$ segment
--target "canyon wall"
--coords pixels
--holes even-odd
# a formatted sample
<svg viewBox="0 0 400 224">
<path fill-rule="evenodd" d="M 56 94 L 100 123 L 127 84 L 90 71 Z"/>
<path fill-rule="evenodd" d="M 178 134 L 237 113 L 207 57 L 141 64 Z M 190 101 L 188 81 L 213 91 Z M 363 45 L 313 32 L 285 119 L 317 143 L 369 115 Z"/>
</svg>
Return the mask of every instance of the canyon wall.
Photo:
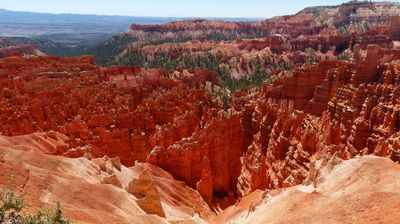
<svg viewBox="0 0 400 224">
<path fill-rule="evenodd" d="M 168 69 L 121 66 L 101 67 L 94 64 L 94 57 L 61 58 L 52 56 L 32 57 L 11 54 L 0 60 L 0 135 L 17 136 L 43 132 L 48 134 L 30 137 L 34 139 L 64 138 L 64 144 L 43 147 L 39 145 L 25 149 L 69 157 L 118 157 L 123 166 L 134 166 L 140 162 L 147 162 L 166 170 L 177 180 L 196 190 L 214 211 L 230 206 L 237 200 L 259 189 L 274 189 L 301 184 L 306 178 L 314 159 L 336 156 L 347 160 L 358 155 L 373 155 L 387 157 L 396 162 L 400 161 L 399 142 L 399 99 L 400 51 L 393 46 L 398 37 L 399 18 L 394 15 L 399 4 L 388 3 L 393 10 L 386 16 L 379 17 L 385 4 L 368 3 L 327 8 L 311 8 L 292 16 L 279 17 L 255 23 L 230 23 L 204 20 L 182 21 L 161 25 L 133 25 L 128 33 L 139 40 L 152 36 L 151 43 L 143 46 L 142 42 L 131 44 L 120 56 L 142 53 L 159 64 L 165 63 L 155 58 L 161 55 L 168 62 L 188 59 L 181 56 L 194 56 L 206 61 L 203 66 L 178 66 Z M 242 81 L 259 73 L 268 74 L 268 80 L 262 79 L 260 88 L 245 86 L 234 93 L 226 89 L 226 78 Z M 149 202 L 145 198 L 141 203 L 148 211 L 164 216 L 159 206 L 160 201 L 151 186 L 147 189 L 138 189 L 133 181 L 131 192 L 138 194 L 149 191 Z M 360 27 L 341 23 L 350 19 L 356 21 L 360 19 L 374 25 L 370 29 L 357 32 Z M 234 34 L 233 39 L 203 38 L 215 31 L 228 35 Z M 342 24 L 350 33 L 345 35 L 334 23 Z M 147 174 L 137 181 L 152 185 Z M 109 176 L 105 182 L 120 186 L 114 178 Z M 333 14 L 333 20 L 322 23 L 326 16 Z M 224 67 L 231 70 L 228 74 L 222 73 Z M 149 208 L 147 203 L 156 204 L 157 208 Z M 173 42 L 162 42 L 169 37 Z M 192 61 L 185 61 L 189 64 L 196 64 Z"/>
</svg>

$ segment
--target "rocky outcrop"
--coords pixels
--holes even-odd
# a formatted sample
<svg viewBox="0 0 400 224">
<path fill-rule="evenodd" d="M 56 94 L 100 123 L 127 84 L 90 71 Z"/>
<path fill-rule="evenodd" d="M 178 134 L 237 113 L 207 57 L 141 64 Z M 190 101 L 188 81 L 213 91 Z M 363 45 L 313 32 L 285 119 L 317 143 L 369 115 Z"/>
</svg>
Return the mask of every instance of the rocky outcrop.
<svg viewBox="0 0 400 224">
<path fill-rule="evenodd" d="M 296 185 L 302 182 L 307 174 L 309 160 L 310 156 L 316 152 L 317 136 L 316 124 L 317 120 L 300 111 L 289 112 L 285 109 L 278 109 L 273 105 L 260 102 L 256 107 L 253 116 L 253 126 L 257 130 L 252 143 L 243 158 L 241 171 L 238 183 L 238 190 L 240 195 L 246 195 L 256 189 L 272 189 Z"/>
<path fill-rule="evenodd" d="M 400 198 L 398 175 L 400 170 L 400 165 L 388 159 L 369 156 L 343 161 L 335 157 L 314 161 L 314 173 L 309 175 L 314 180 L 291 188 L 275 190 L 257 191 L 243 198 L 236 204 L 222 212 L 212 219 L 210 223 L 263 223 L 267 221 L 273 223 L 347 223 L 394 223 L 400 221 L 400 215 L 396 210 L 398 206 L 397 202 Z"/>
<path fill-rule="evenodd" d="M 187 75 L 172 79 L 154 71 L 146 71 L 141 69 L 121 67 L 99 68 L 93 64 L 93 57 L 84 57 L 69 59 L 62 59 L 55 57 L 43 58 L 7 58 L 0 62 L 2 86 L 5 90 L 0 101 L 1 105 L 2 133 L 9 136 L 44 131 L 55 130 L 65 134 L 65 145 L 44 152 L 71 157 L 81 157 L 88 154 L 95 158 L 106 155 L 111 158 L 118 157 L 120 159 L 111 159 L 109 165 L 105 162 L 99 165 L 99 169 L 107 175 L 101 182 L 119 187 L 122 186 L 115 172 L 121 171 L 121 163 L 125 165 L 133 165 L 135 161 L 149 161 L 172 172 L 173 176 L 194 188 L 198 185 L 202 195 L 210 202 L 215 198 L 225 201 L 227 205 L 233 203 L 236 192 L 236 183 L 240 170 L 240 157 L 246 147 L 243 143 L 240 113 L 232 111 L 228 113 L 222 110 L 224 105 L 203 90 L 200 84 L 210 79 L 217 85 L 219 81 L 215 73 L 202 69 L 189 70 Z M 184 169 L 176 169 L 181 165 Z"/>
<path fill-rule="evenodd" d="M 344 150 L 341 151 L 341 157 L 346 158 L 352 157 L 356 154 L 377 154 L 391 157 L 397 162 L 397 153 L 395 147 L 395 141 L 389 144 L 385 139 L 396 138 L 397 128 L 396 120 L 397 115 L 396 102 L 392 97 L 396 97 L 397 89 L 393 83 L 397 83 L 396 79 L 398 71 L 398 62 L 392 62 L 392 64 L 381 65 L 382 69 L 377 70 L 373 75 L 369 82 L 354 86 L 348 85 L 339 89 L 328 105 L 328 109 L 323 114 L 321 121 L 323 127 L 329 126 L 336 127 L 329 129 L 327 136 L 333 135 L 333 132 L 340 136 L 340 141 L 336 144 L 343 144 Z M 323 140 L 329 142 L 332 141 L 327 138 Z M 386 142 L 384 147 L 380 141 Z"/>
<path fill-rule="evenodd" d="M 278 17 L 262 21 L 242 23 L 207 20 L 190 20 L 170 22 L 166 24 L 144 25 L 133 24 L 127 35 L 139 40 L 130 46 L 116 58 L 115 62 L 130 65 L 174 67 L 202 67 L 209 68 L 236 79 L 243 78 L 248 78 L 262 74 L 272 76 L 284 70 L 300 66 L 305 63 L 310 64 L 336 57 L 340 58 L 344 52 L 353 50 L 354 45 L 363 50 L 367 50 L 368 45 L 375 44 L 383 48 L 391 48 L 393 41 L 398 39 L 398 14 L 400 7 L 398 3 L 369 3 L 351 2 L 340 6 L 308 8 L 294 15 Z M 164 63 L 158 63 L 161 61 L 169 61 Z"/>
<path fill-rule="evenodd" d="M 122 185 L 118 178 L 114 175 L 110 175 L 112 176 L 104 177 L 104 178 L 102 182 L 100 183 L 105 184 L 110 184 L 116 187 L 121 188 L 122 188 Z"/>
<path fill-rule="evenodd" d="M 31 39 L 23 37 L 0 37 L 0 58 L 9 57 L 23 57 L 42 56 L 46 54 L 42 53 L 40 49 L 43 47 L 44 48 L 51 46 L 52 46 L 56 43 L 49 41 L 42 40 L 44 41 L 35 41 Z"/>
<path fill-rule="evenodd" d="M 135 179 L 130 182 L 127 188 L 127 191 L 132 194 L 137 198 L 138 198 L 137 202 L 140 207 L 148 214 L 155 214 L 161 217 L 165 217 L 165 214 L 161 204 L 161 200 L 157 189 L 155 184 L 152 182 L 151 178 L 148 173 L 144 172 L 139 176 L 139 179 L 135 180 Z"/>
<path fill-rule="evenodd" d="M 323 62 L 313 67 L 275 81 L 272 86 L 266 86 L 262 97 L 258 97 L 254 102 L 251 125 L 255 130 L 252 143 L 243 158 L 242 169 L 238 184 L 238 190 L 241 195 L 246 195 L 257 189 L 272 189 L 291 186 L 301 183 L 307 175 L 311 156 L 336 155 L 344 159 L 348 159 L 358 155 L 365 155 L 372 154 L 387 157 L 398 162 L 398 153 L 396 140 L 398 135 L 397 114 L 397 92 L 398 60 L 386 64 L 384 58 L 399 59 L 398 52 L 384 50 L 375 46 L 370 46 L 365 61 L 357 63 L 341 62 Z"/>
<path fill-rule="evenodd" d="M 47 134 L 53 136 L 59 136 L 61 138 L 44 141 L 45 133 L 10 137 L 0 136 L 0 189 L 10 185 L 17 192 L 24 192 L 25 198 L 29 203 L 29 209 L 35 209 L 53 207 L 57 201 L 61 203 L 64 215 L 74 222 L 97 223 L 107 222 L 112 223 L 130 223 L 133 219 L 137 223 L 162 223 L 187 222 L 204 223 L 215 215 L 210 209 L 198 192 L 185 185 L 183 182 L 177 181 L 166 171 L 147 163 L 138 163 L 133 167 L 128 168 L 118 163 L 118 158 L 111 158 L 107 157 L 90 159 L 89 155 L 79 158 L 68 158 L 46 154 L 42 152 L 43 145 L 65 145 L 60 133 Z M 152 204 L 161 206 L 163 217 L 152 215 Z M 133 194 L 128 192 L 132 190 L 137 193 Z"/>
<path fill-rule="evenodd" d="M 148 142 L 155 131 L 157 125 L 164 125 L 176 119 L 183 119 L 190 114 L 194 121 L 185 133 L 181 133 L 176 136 L 176 140 L 189 135 L 193 132 L 201 115 L 201 105 L 212 104 L 210 97 L 205 92 L 188 89 L 186 85 L 196 87 L 208 80 L 213 80 L 218 84 L 218 79 L 215 74 L 206 70 L 193 70 L 194 78 L 188 81 L 183 76 L 181 81 L 170 79 L 154 71 L 143 71 L 137 68 L 119 67 L 99 68 L 93 64 L 93 57 L 83 57 L 72 59 L 62 59 L 54 57 L 38 58 L 7 58 L 0 62 L 0 71 L 2 94 L 0 99 L 2 124 L 0 132 L 5 135 L 16 135 L 27 134 L 39 131 L 48 131 L 53 130 L 61 132 L 69 137 L 69 146 L 57 153 L 72 157 L 79 157 L 88 151 L 97 158 L 106 155 L 113 157 L 120 157 L 123 164 L 133 164 L 134 160 L 144 161 L 152 143 Z M 191 102 L 204 102 L 195 105 Z"/>
<path fill-rule="evenodd" d="M 284 76 L 274 81 L 273 86 L 266 86 L 263 92 L 268 100 L 274 104 L 279 108 L 289 109 L 289 111 L 298 110 L 304 110 L 308 106 L 309 102 L 313 97 L 317 87 L 322 83 L 331 69 L 340 67 L 344 65 L 344 62 L 336 61 L 324 61 L 319 64 L 296 70 L 292 75 L 288 76 Z"/>
<path fill-rule="evenodd" d="M 240 157 L 245 147 L 243 143 L 243 135 L 241 130 L 240 115 L 235 113 L 227 115 L 223 112 L 214 109 L 206 110 L 201 121 L 201 125 L 192 136 L 185 138 L 170 145 L 158 146 L 151 151 L 147 160 L 148 161 L 168 171 L 172 172 L 178 180 L 182 180 L 189 186 L 199 190 L 206 201 L 212 201 L 213 198 L 218 202 L 221 200 L 232 199 L 236 193 L 236 184 L 240 169 Z"/>
<path fill-rule="evenodd" d="M 191 30 L 192 31 L 202 31 L 210 29 L 213 30 L 234 30 L 245 29 L 246 25 L 241 23 L 235 22 L 225 22 L 221 20 L 210 20 L 197 19 L 193 20 L 176 21 L 165 24 L 144 25 L 134 24 L 131 25 L 131 31 L 158 32 L 174 32 Z"/>
<path fill-rule="evenodd" d="M 399 71 L 398 60 L 400 56 L 399 51 L 370 46 L 364 60 L 361 56 L 357 61 L 327 61 L 297 69 L 289 73 L 284 73 L 270 85 L 266 84 L 261 92 L 250 93 L 238 92 L 225 104 L 204 91 L 201 84 L 209 80 L 218 85 L 218 80 L 215 73 L 201 69 L 177 70 L 167 77 L 163 71 L 124 67 L 100 68 L 94 65 L 92 57 L 62 59 L 54 57 L 38 58 L 7 58 L 0 61 L 0 71 L 2 94 L 0 99 L 1 109 L 2 133 L 10 136 L 52 130 L 62 133 L 64 137 L 48 133 L 48 138 L 64 139 L 65 144 L 39 149 L 46 153 L 78 158 L 89 153 L 95 158 L 107 155 L 112 158 L 119 157 L 120 161 L 113 159 L 110 166 L 98 166 L 106 175 L 101 182 L 123 188 L 124 183 L 114 174 L 122 170 L 121 165 L 133 165 L 135 160 L 149 162 L 164 169 L 189 186 L 197 190 L 210 205 L 224 207 L 231 205 L 239 197 L 244 196 L 257 189 L 289 187 L 300 183 L 306 178 L 311 157 L 335 154 L 344 159 L 352 158 L 357 155 L 374 154 L 398 161 L 397 88 Z"/>
<path fill-rule="evenodd" d="M 19 46 L 13 46 L 0 48 L 0 58 L 9 57 L 13 57 L 32 56 L 38 55 L 40 54 L 36 46 L 34 45 L 21 45 Z"/>
</svg>

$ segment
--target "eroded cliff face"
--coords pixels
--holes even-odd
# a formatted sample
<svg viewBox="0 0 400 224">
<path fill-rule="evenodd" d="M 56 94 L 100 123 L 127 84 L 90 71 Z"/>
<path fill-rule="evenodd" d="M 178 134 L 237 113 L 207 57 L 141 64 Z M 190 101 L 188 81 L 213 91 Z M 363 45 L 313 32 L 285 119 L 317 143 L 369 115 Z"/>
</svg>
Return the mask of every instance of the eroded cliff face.
<svg viewBox="0 0 400 224">
<path fill-rule="evenodd" d="M 188 88 L 192 85 L 199 85 L 207 80 L 213 81 L 207 75 L 200 71 L 198 76 L 195 70 L 190 84 L 164 77 L 162 71 L 145 71 L 138 68 L 119 67 L 99 68 L 93 64 L 93 57 L 83 57 L 71 59 L 62 59 L 54 57 L 37 58 L 6 58 L 0 62 L 2 86 L 1 105 L 1 134 L 6 135 L 18 135 L 51 130 L 58 131 L 70 137 L 69 148 L 60 148 L 58 154 L 74 157 L 82 156 L 85 152 L 89 152 L 96 156 L 119 156 L 124 164 L 132 165 L 135 160 L 145 161 L 149 149 L 151 135 L 155 133 L 157 127 L 170 123 L 175 119 L 185 119 L 190 115 L 193 119 L 193 123 L 189 123 L 188 130 L 177 135 L 176 141 L 192 133 L 201 117 L 203 106 L 218 106 L 206 92 Z"/>
<path fill-rule="evenodd" d="M 210 223 L 288 223 L 292 224 L 301 223 L 376 223 L 395 223 L 400 221 L 400 215 L 397 211 L 399 196 L 399 182 L 398 178 L 400 166 L 389 159 L 370 156 L 359 157 L 343 161 L 334 156 L 313 162 L 312 170 L 309 174 L 307 183 L 285 189 L 261 191 L 257 190 L 243 198 L 239 202 L 222 212 L 212 219 Z"/>
<path fill-rule="evenodd" d="M 190 186 L 198 190 L 202 195 L 206 201 L 210 202 L 214 199 L 218 202 L 223 199 L 229 198 L 228 204 L 234 200 L 236 190 L 237 178 L 240 172 L 240 158 L 245 148 L 243 141 L 243 132 L 241 129 L 240 114 L 230 111 L 227 113 L 215 109 L 211 109 L 206 111 L 196 131 L 190 136 L 177 141 L 170 145 L 160 145 L 156 147 L 151 151 L 147 161 L 151 163 L 156 164 L 162 168 L 174 174 L 176 178 L 183 180 Z M 164 136 L 157 137 L 165 138 Z"/>
<path fill-rule="evenodd" d="M 0 100 L 1 108 L 1 134 L 9 136 L 20 135 L 46 131 L 57 131 L 67 136 L 66 144 L 42 151 L 49 154 L 61 155 L 69 157 L 81 157 L 89 153 L 92 157 L 119 157 L 123 165 L 132 166 L 135 161 L 144 162 L 148 161 L 172 173 L 175 178 L 183 181 L 189 186 L 199 191 L 209 203 L 215 198 L 225 201 L 226 205 L 230 205 L 235 199 L 237 179 L 240 171 L 240 157 L 245 149 L 240 113 L 232 110 L 224 111 L 222 103 L 204 90 L 205 82 L 218 84 L 219 80 L 215 73 L 202 69 L 189 70 L 177 78 L 168 78 L 163 70 L 145 70 L 134 67 L 120 67 L 100 68 L 94 65 L 92 57 L 84 57 L 65 59 L 54 57 L 39 57 L 37 58 L 7 58 L 0 61 L 2 93 Z"/>
<path fill-rule="evenodd" d="M 168 78 L 163 71 L 124 67 L 100 68 L 94 65 L 91 57 L 64 59 L 54 57 L 34 58 L 7 58 L 0 61 L 3 93 L 1 99 L 1 131 L 3 135 L 15 135 L 28 134 L 40 131 L 57 131 L 67 136 L 66 145 L 58 146 L 45 153 L 76 157 L 89 153 L 95 157 L 119 157 L 123 165 L 133 165 L 134 161 L 149 162 L 160 167 L 199 192 L 210 205 L 225 207 L 232 203 L 239 197 L 244 196 L 257 189 L 273 189 L 297 185 L 303 182 L 309 169 L 311 156 L 336 155 L 344 159 L 370 154 L 386 157 L 399 162 L 398 131 L 398 84 L 400 52 L 371 45 L 368 49 L 365 60 L 353 61 L 326 61 L 299 69 L 274 81 L 272 85 L 266 84 L 261 92 L 236 94 L 229 100 L 230 108 L 224 110 L 224 103 L 206 92 L 202 86 L 206 80 L 213 81 L 212 76 L 204 74 L 205 70 L 193 71 L 192 76 L 199 79 Z"/>
<path fill-rule="evenodd" d="M 136 40 L 125 46 L 121 46 L 124 50 L 117 55 L 113 61 L 120 64 L 162 68 L 169 70 L 191 67 L 204 67 L 218 72 L 221 76 L 235 79 L 257 77 L 267 74 L 270 79 L 275 79 L 275 75 L 285 70 L 289 70 L 301 66 L 305 63 L 311 64 L 326 60 L 339 59 L 348 56 L 348 50 L 353 51 L 354 47 L 359 50 L 366 51 L 369 44 L 375 44 L 383 48 L 391 48 L 399 38 L 400 8 L 399 3 L 378 3 L 358 2 L 329 7 L 313 7 L 305 9 L 294 15 L 277 17 L 257 22 L 227 22 L 216 20 L 193 20 L 177 21 L 165 24 L 145 25 L 132 24 L 130 31 L 114 38 L 116 39 L 129 37 Z"/>
<path fill-rule="evenodd" d="M 400 4 L 393 2 L 351 2 L 336 6 L 329 6 L 309 7 L 293 15 L 279 16 L 261 21 L 255 22 L 225 22 L 221 20 L 208 20 L 200 19 L 192 20 L 176 21 L 165 24 L 154 24 L 146 25 L 132 24 L 130 31 L 128 33 L 141 36 L 147 33 L 152 33 L 160 36 L 171 37 L 201 37 L 205 38 L 210 37 L 210 34 L 216 33 L 233 35 L 237 38 L 246 36 L 249 37 L 259 34 L 266 36 L 273 34 L 277 34 L 288 35 L 295 38 L 304 35 L 316 35 L 325 33 L 333 27 L 339 28 L 345 27 L 354 31 L 361 28 L 366 24 L 371 27 L 376 26 L 387 25 L 393 16 L 398 16 L 400 9 Z"/>
<path fill-rule="evenodd" d="M 11 57 L 23 57 L 42 56 L 45 54 L 39 50 L 38 43 L 33 40 L 27 38 L 21 37 L 0 37 L 0 58 Z M 55 44 L 49 41 L 40 41 L 40 45 L 45 46 L 49 46 Z"/>
<path fill-rule="evenodd" d="M 390 158 L 395 161 L 399 161 L 399 153 L 397 140 L 399 129 L 398 125 L 397 78 L 399 74 L 399 51 L 385 50 L 375 46 L 370 46 L 365 61 L 359 62 L 323 62 L 284 79 L 275 81 L 273 86 L 266 86 L 263 93 L 258 96 L 253 104 L 254 109 L 251 126 L 256 128 L 252 143 L 245 155 L 238 187 L 240 194 L 245 195 L 257 189 L 287 187 L 302 183 L 308 171 L 310 158 L 314 156 L 336 155 L 344 159 L 348 159 L 358 155 L 367 155 L 371 154 Z M 390 57 L 394 61 L 386 62 L 386 57 Z"/>
<path fill-rule="evenodd" d="M 51 133 L 38 133 L 22 136 L 6 137 L 0 136 L 0 185 L 1 189 L 11 184 L 16 193 L 23 192 L 29 203 L 28 213 L 33 208 L 46 208 L 53 207 L 58 201 L 62 204 L 63 214 L 74 222 L 95 223 L 129 223 L 133 220 L 137 223 L 167 223 L 182 222 L 203 223 L 210 219 L 214 214 L 198 192 L 187 186 L 182 182 L 175 180 L 172 175 L 160 168 L 147 163 L 138 163 L 133 167 L 127 167 L 121 164 L 118 157 L 112 158 L 108 157 L 96 158 L 86 155 L 80 158 L 67 158 L 59 156 L 43 154 L 43 151 L 48 152 L 59 146 L 66 146 L 68 137 L 56 132 Z"/>
</svg>

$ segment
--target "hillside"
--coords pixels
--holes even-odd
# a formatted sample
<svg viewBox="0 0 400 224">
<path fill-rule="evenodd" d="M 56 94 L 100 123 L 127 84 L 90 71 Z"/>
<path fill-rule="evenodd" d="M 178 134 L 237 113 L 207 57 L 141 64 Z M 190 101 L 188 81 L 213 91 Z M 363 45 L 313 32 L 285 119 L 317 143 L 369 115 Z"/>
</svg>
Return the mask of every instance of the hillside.
<svg viewBox="0 0 400 224">
<path fill-rule="evenodd" d="M 200 19 L 194 20 L 176 21 L 164 24 L 153 24 L 147 25 L 133 24 L 128 32 L 116 35 L 104 43 L 88 52 L 96 56 L 96 62 L 101 65 L 120 65 L 139 66 L 149 68 L 162 68 L 168 70 L 173 70 L 179 68 L 188 68 L 203 67 L 217 72 L 231 91 L 243 86 L 254 84 L 258 85 L 265 80 L 271 80 L 283 71 L 290 71 L 295 67 L 307 63 L 311 64 L 330 58 L 345 58 L 350 56 L 344 51 L 358 44 L 365 51 L 368 44 L 377 44 L 383 47 L 389 46 L 393 40 L 400 40 L 398 32 L 399 26 L 400 3 L 349 3 L 338 6 L 307 8 L 294 15 L 277 17 L 257 22 L 227 22 L 220 20 L 210 20 Z"/>
</svg>

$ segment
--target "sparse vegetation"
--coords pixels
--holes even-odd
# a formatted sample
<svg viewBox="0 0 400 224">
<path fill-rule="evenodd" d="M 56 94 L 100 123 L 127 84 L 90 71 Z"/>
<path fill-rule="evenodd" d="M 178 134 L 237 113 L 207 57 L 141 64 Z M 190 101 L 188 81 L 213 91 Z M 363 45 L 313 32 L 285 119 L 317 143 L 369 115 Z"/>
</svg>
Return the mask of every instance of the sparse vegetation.
<svg viewBox="0 0 400 224">
<path fill-rule="evenodd" d="M 317 60 L 317 56 L 316 51 L 312 48 L 308 48 L 305 50 L 306 58 L 306 63 L 309 64 L 315 63 Z"/>
<path fill-rule="evenodd" d="M 337 59 L 340 60 L 347 61 L 351 59 L 351 54 L 349 52 L 345 51 L 343 51 L 343 52 L 337 55 Z"/>
<path fill-rule="evenodd" d="M 128 45 L 138 41 L 138 39 L 129 35 L 119 35 L 121 36 L 116 36 L 112 38 L 103 44 L 96 47 L 92 49 L 87 52 L 94 55 L 96 59 L 96 63 L 105 66 L 103 65 L 108 65 L 112 64 L 112 62 L 115 56 L 119 55 L 121 53 L 126 49 L 127 49 Z"/>
<path fill-rule="evenodd" d="M 281 57 L 281 58 L 279 59 L 278 66 L 284 69 L 285 70 L 292 70 L 291 66 Z"/>
<path fill-rule="evenodd" d="M 339 28 L 338 31 L 339 35 L 343 36 L 347 36 L 351 34 L 350 33 L 346 27 L 343 26 Z"/>
<path fill-rule="evenodd" d="M 182 35 L 177 35 L 181 37 L 171 38 L 156 38 L 150 33 L 149 35 L 148 33 L 145 39 L 146 41 L 143 42 L 143 46 L 150 45 L 158 45 L 168 43 L 183 43 L 189 41 L 193 40 L 192 39 L 191 37 L 186 37 Z"/>
<path fill-rule="evenodd" d="M 222 79 L 225 87 L 231 91 L 233 92 L 240 89 L 245 88 L 249 86 L 261 87 L 265 80 L 266 81 L 271 82 L 271 77 L 267 74 L 257 74 L 257 75 L 250 77 L 243 77 L 239 79 L 234 78 L 230 77 L 223 77 Z"/>
<path fill-rule="evenodd" d="M 24 193 L 18 194 L 15 191 L 11 186 L 11 177 L 8 185 L 2 189 L 0 200 L 0 223 L 13 224 L 69 224 L 72 222 L 65 218 L 64 218 L 61 207 L 61 205 L 58 201 L 56 207 L 52 211 L 41 209 L 31 214 L 25 213 L 23 210 L 29 203 L 26 201 Z"/>
<path fill-rule="evenodd" d="M 369 23 L 368 22 L 364 22 L 360 24 L 357 24 L 357 33 L 363 33 L 371 29 L 371 27 Z"/>
<path fill-rule="evenodd" d="M 207 53 L 203 56 L 194 56 L 196 57 L 188 56 L 184 56 L 183 61 L 184 67 L 189 68 L 194 68 L 198 67 L 202 68 L 206 68 L 210 70 L 218 72 L 221 74 L 220 68 L 221 56 L 217 55 L 214 55 L 210 53 Z"/>
<path fill-rule="evenodd" d="M 199 68 L 205 68 L 218 73 L 223 83 L 223 87 L 224 87 L 233 92 L 242 88 L 245 88 L 251 85 L 257 87 L 261 87 L 266 80 L 271 82 L 269 74 L 262 65 L 262 60 L 257 56 L 252 62 L 253 72 L 239 79 L 234 78 L 230 76 L 228 67 L 220 67 L 221 60 L 221 56 L 208 53 L 202 56 L 192 56 L 186 55 L 181 59 L 170 59 L 167 54 L 162 52 L 158 54 L 154 57 L 150 57 L 144 53 L 138 52 L 129 52 L 118 60 L 118 64 L 133 66 L 139 66 L 147 68 L 158 68 L 168 70 L 174 70 L 179 66 L 190 69 Z M 282 58 L 275 66 L 279 66 L 287 70 L 291 69 L 290 65 L 285 62 Z M 271 58 L 266 58 L 266 63 L 270 63 Z"/>
<path fill-rule="evenodd" d="M 151 58 L 147 55 L 141 52 L 135 52 L 131 51 L 122 57 L 117 61 L 117 64 L 131 66 L 138 66 L 143 67 L 147 69 L 157 68 L 158 69 L 171 70 L 175 70 L 179 65 L 179 61 L 175 59 L 170 59 L 166 54 L 162 52 L 158 54 L 153 58 Z"/>
</svg>

